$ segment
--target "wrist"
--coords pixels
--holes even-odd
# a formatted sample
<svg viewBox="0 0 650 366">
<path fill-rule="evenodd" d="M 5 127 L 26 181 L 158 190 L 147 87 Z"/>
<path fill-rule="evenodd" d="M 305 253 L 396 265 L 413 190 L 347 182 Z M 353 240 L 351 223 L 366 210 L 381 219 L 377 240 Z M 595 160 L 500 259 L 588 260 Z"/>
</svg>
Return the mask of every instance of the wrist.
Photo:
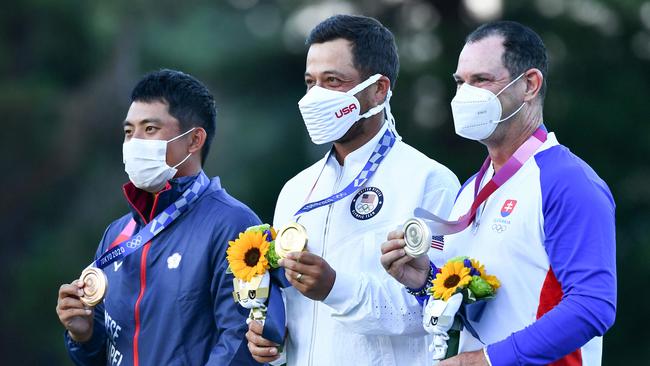
<svg viewBox="0 0 650 366">
<path fill-rule="evenodd" d="M 429 262 L 429 268 L 424 282 L 421 286 L 417 288 L 413 288 L 405 286 L 408 293 L 416 297 L 424 297 L 429 295 L 429 290 L 432 286 L 432 282 L 434 278 L 436 272 L 435 267 L 432 262 Z"/>
<path fill-rule="evenodd" d="M 68 335 L 71 340 L 76 343 L 80 344 L 88 342 L 91 339 L 92 335 L 92 331 L 87 334 L 76 334 L 68 330 Z"/>
</svg>

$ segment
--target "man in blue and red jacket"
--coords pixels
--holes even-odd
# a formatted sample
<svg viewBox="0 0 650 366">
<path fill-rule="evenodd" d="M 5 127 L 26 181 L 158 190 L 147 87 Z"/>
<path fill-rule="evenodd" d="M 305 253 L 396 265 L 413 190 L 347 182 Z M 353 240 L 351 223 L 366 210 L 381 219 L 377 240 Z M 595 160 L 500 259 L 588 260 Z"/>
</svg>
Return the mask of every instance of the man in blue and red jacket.
<svg viewBox="0 0 650 366">
<path fill-rule="evenodd" d="M 131 241 L 123 243 L 152 221 L 165 222 L 164 229 L 135 251 L 103 268 L 108 281 L 108 289 L 104 300 L 92 308 L 80 301 L 85 283 L 78 280 L 60 287 L 56 312 L 65 329 L 65 343 L 72 360 L 79 365 L 242 365 L 257 364 L 251 357 L 244 339 L 247 312 L 232 300 L 232 274 L 227 273 L 226 249 L 229 241 L 250 226 L 260 224 L 259 219 L 249 208 L 226 193 L 218 178 L 206 179 L 202 169 L 214 134 L 216 114 L 214 100 L 207 88 L 192 76 L 174 70 L 161 70 L 146 75 L 135 87 L 131 96 L 132 103 L 124 123 L 123 159 L 130 182 L 124 185 L 123 190 L 131 211 L 109 225 L 96 252 L 95 260 L 114 246 L 136 243 Z M 198 187 L 200 181 L 204 183 L 195 200 L 185 200 L 184 191 Z M 186 205 L 178 217 L 170 219 L 163 212 Z"/>
</svg>

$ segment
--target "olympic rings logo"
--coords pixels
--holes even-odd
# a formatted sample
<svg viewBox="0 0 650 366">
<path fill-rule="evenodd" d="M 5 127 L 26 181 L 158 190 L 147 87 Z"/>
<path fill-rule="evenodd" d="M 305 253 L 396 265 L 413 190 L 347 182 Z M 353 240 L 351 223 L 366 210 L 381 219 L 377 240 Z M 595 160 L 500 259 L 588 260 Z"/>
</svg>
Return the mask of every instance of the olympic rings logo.
<svg viewBox="0 0 650 366">
<path fill-rule="evenodd" d="M 508 227 L 505 225 L 497 223 L 494 223 L 492 226 L 492 230 L 497 233 L 502 233 L 506 231 Z"/>
<path fill-rule="evenodd" d="M 138 236 L 130 240 L 126 245 L 127 247 L 132 249 L 136 248 L 141 245 L 142 239 L 141 235 L 138 235 Z"/>
<path fill-rule="evenodd" d="M 371 212 L 374 207 L 373 207 L 368 204 L 364 203 L 356 206 L 356 211 L 360 213 L 361 214 L 366 214 L 370 212 Z"/>
</svg>

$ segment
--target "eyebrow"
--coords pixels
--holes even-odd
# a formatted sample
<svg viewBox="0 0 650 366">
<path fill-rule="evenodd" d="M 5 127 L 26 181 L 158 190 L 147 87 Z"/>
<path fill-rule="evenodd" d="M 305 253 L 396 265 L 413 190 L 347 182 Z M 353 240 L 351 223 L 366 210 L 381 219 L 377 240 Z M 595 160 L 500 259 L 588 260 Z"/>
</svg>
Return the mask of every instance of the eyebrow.
<svg viewBox="0 0 650 366">
<path fill-rule="evenodd" d="M 338 76 L 343 78 L 347 77 L 342 73 L 334 70 L 328 70 L 324 71 L 320 74 L 329 75 L 333 75 Z M 306 77 L 308 76 L 312 76 L 309 72 L 305 72 L 304 76 Z"/>
<path fill-rule="evenodd" d="M 136 122 L 138 123 L 134 123 L 132 122 L 127 120 L 123 121 L 123 126 L 132 126 L 135 124 L 144 124 L 149 123 L 158 124 L 158 125 L 162 123 L 163 122 L 159 119 L 155 118 L 148 118 L 150 119 L 146 119 Z"/>
<path fill-rule="evenodd" d="M 493 74 L 485 72 L 481 72 L 473 74 L 470 75 L 470 79 L 482 78 L 485 79 L 495 79 L 495 77 Z M 462 77 L 455 73 L 453 73 L 452 76 L 454 80 L 464 80 Z"/>
</svg>

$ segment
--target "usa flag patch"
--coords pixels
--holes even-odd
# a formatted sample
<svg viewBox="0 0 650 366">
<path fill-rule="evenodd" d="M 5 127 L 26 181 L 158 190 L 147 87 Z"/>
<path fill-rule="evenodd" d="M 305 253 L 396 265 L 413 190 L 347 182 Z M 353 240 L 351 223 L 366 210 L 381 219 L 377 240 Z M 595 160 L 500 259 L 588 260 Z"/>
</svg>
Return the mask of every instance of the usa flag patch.
<svg viewBox="0 0 650 366">
<path fill-rule="evenodd" d="M 434 236 L 432 237 L 431 248 L 432 248 L 443 251 L 442 250 L 444 249 L 444 237 L 442 236 Z"/>
</svg>

